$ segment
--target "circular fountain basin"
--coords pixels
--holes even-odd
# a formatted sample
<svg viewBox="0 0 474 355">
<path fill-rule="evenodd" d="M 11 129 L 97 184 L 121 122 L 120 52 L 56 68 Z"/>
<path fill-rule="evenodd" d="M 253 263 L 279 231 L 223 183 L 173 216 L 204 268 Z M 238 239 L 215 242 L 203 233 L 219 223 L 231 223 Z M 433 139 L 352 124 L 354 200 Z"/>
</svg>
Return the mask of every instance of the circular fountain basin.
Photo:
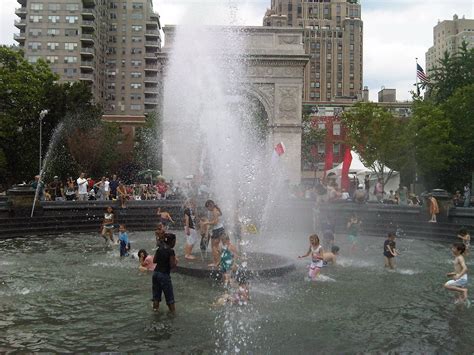
<svg viewBox="0 0 474 355">
<path fill-rule="evenodd" d="M 247 270 L 250 277 L 274 277 L 281 276 L 293 270 L 296 267 L 291 259 L 282 256 L 266 253 L 253 252 L 249 253 L 246 253 L 247 259 Z M 212 263 L 210 251 L 207 255 L 198 255 L 196 259 L 192 260 L 185 259 L 184 256 L 179 256 L 178 261 L 177 272 L 181 274 L 186 275 L 203 278 L 211 278 L 216 279 L 220 277 L 220 273 L 219 268 L 207 266 Z"/>
</svg>

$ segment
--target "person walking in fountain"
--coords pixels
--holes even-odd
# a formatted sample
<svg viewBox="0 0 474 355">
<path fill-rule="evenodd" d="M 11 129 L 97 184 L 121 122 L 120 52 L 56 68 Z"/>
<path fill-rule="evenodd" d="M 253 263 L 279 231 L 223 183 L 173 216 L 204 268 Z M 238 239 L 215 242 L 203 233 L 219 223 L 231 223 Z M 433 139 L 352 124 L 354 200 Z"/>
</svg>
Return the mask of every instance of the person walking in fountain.
<svg viewBox="0 0 474 355">
<path fill-rule="evenodd" d="M 437 223 L 437 220 L 436 215 L 439 214 L 439 208 L 438 203 L 435 197 L 431 194 L 430 194 L 428 198 L 429 204 L 429 210 L 431 217 L 431 219 L 427 222 L 433 223 Z"/>
<path fill-rule="evenodd" d="M 157 214 L 160 224 L 161 222 L 165 229 L 167 229 L 169 224 L 172 223 L 174 224 L 175 222 L 172 218 L 169 212 L 165 211 L 162 211 L 160 207 L 159 206 L 157 210 Z"/>
<path fill-rule="evenodd" d="M 121 208 L 126 208 L 126 206 L 125 204 L 127 200 L 128 196 L 127 190 L 125 186 L 122 182 L 119 182 L 119 185 L 116 192 L 117 192 L 117 196 L 120 202 L 121 206 Z"/>
<path fill-rule="evenodd" d="M 210 214 L 209 221 L 203 223 L 206 225 L 209 225 L 211 229 L 211 245 L 212 251 L 213 263 L 207 265 L 211 267 L 216 267 L 219 263 L 220 259 L 219 244 L 220 246 L 221 237 L 224 235 L 225 231 L 223 224 L 221 221 L 222 213 L 220 209 L 213 200 L 206 200 L 205 206 L 208 210 Z"/>
<path fill-rule="evenodd" d="M 108 238 L 107 240 L 107 236 L 111 242 L 114 243 L 114 238 L 113 234 L 114 226 L 114 215 L 113 210 L 111 206 L 108 206 L 104 215 L 104 218 L 101 229 L 101 234 L 107 244 Z"/>
<path fill-rule="evenodd" d="M 324 266 L 324 252 L 322 247 L 320 243 L 318 235 L 314 234 L 309 237 L 310 245 L 307 253 L 301 256 L 298 256 L 298 258 L 304 258 L 311 255 L 312 260 L 309 269 L 308 276 L 310 280 L 315 281 L 319 275 L 322 267 Z"/>
<path fill-rule="evenodd" d="M 354 212 L 351 217 L 347 224 L 348 237 L 347 235 L 348 240 L 351 244 L 351 248 L 350 251 L 353 252 L 356 250 L 356 246 L 358 239 L 358 234 L 362 223 L 358 218 L 356 214 Z"/>
<path fill-rule="evenodd" d="M 196 221 L 195 210 L 195 203 L 192 199 L 186 202 L 186 207 L 184 211 L 184 222 L 186 239 L 186 243 L 184 249 L 185 254 L 185 258 L 189 260 L 194 260 L 195 256 L 192 255 L 192 251 L 193 247 L 197 241 Z"/>
<path fill-rule="evenodd" d="M 465 251 L 465 245 L 461 243 L 456 243 L 452 246 L 451 250 L 454 257 L 454 267 L 455 271 L 447 274 L 448 277 L 452 277 L 452 279 L 445 283 L 444 286 L 448 290 L 456 292 L 460 295 L 455 300 L 455 304 L 464 303 L 464 301 L 469 308 L 470 302 L 467 297 L 468 295 L 467 285 L 468 281 L 467 273 L 468 271 L 463 255 Z"/>
<path fill-rule="evenodd" d="M 395 269 L 394 257 L 399 255 L 399 253 L 396 247 L 395 239 L 396 237 L 395 233 L 389 233 L 384 243 L 384 249 L 383 253 L 385 262 L 384 265 L 385 268 Z"/>
<path fill-rule="evenodd" d="M 173 248 L 174 248 L 176 241 L 176 234 L 166 233 L 164 237 L 160 242 L 156 251 L 153 261 L 156 265 L 153 275 L 152 281 L 153 301 L 153 310 L 158 312 L 162 296 L 164 292 L 166 303 L 170 312 L 171 313 L 175 313 L 175 302 L 173 288 L 170 275 L 170 271 L 176 268 L 177 262 Z"/>
<path fill-rule="evenodd" d="M 78 200 L 81 201 L 87 201 L 88 193 L 87 189 L 88 185 L 88 182 L 86 178 L 85 179 L 85 174 L 86 173 L 82 172 L 76 182 L 77 182 L 78 190 Z"/>
</svg>

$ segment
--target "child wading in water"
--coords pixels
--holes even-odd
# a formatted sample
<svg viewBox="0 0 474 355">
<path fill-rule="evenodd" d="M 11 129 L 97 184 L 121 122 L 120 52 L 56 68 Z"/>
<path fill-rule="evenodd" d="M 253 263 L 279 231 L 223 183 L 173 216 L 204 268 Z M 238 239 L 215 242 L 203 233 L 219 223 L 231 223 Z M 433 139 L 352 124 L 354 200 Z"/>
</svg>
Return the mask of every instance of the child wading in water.
<svg viewBox="0 0 474 355">
<path fill-rule="evenodd" d="M 384 267 L 386 268 L 395 269 L 394 257 L 399 255 L 399 253 L 397 249 L 396 248 L 395 237 L 396 237 L 394 233 L 389 233 L 384 243 L 384 249 L 383 253 L 384 257 Z"/>
<path fill-rule="evenodd" d="M 153 275 L 152 281 L 153 299 L 153 311 L 159 311 L 159 305 L 162 299 L 162 295 L 164 292 L 166 303 L 171 313 L 175 313 L 175 303 L 172 282 L 171 283 L 170 271 L 176 268 L 177 263 L 174 250 L 173 251 L 176 241 L 176 235 L 167 232 L 159 243 L 153 261 L 156 265 Z"/>
<path fill-rule="evenodd" d="M 308 250 L 306 254 L 298 257 L 303 258 L 311 255 L 312 260 L 309 269 L 308 275 L 311 280 L 315 281 L 319 274 L 321 269 L 324 265 L 323 250 L 322 246 L 320 244 L 319 238 L 316 234 L 309 236 L 310 245 Z"/>
<path fill-rule="evenodd" d="M 351 252 L 353 252 L 356 250 L 356 246 L 358 238 L 358 234 L 360 229 L 360 226 L 362 222 L 358 219 L 356 214 L 354 212 L 351 217 L 347 224 L 348 236 L 348 240 L 351 244 Z"/>
<path fill-rule="evenodd" d="M 125 256 L 129 256 L 129 252 L 131 247 L 129 242 L 128 235 L 126 228 L 124 224 L 120 224 L 119 229 L 119 241 L 120 255 L 121 257 Z"/>
<path fill-rule="evenodd" d="M 467 298 L 468 294 L 467 285 L 468 280 L 467 273 L 468 271 L 463 255 L 465 251 L 465 245 L 461 243 L 454 243 L 451 249 L 452 253 L 455 257 L 453 263 L 454 261 L 454 266 L 455 272 L 451 272 L 447 274 L 448 277 L 452 277 L 452 279 L 445 283 L 444 287 L 449 290 L 457 292 L 459 295 L 455 301 L 456 304 L 466 302 L 466 306 L 470 306 L 470 302 Z"/>
<path fill-rule="evenodd" d="M 104 215 L 104 219 L 102 224 L 101 233 L 102 236 L 107 244 L 107 240 L 108 242 L 107 236 L 112 243 L 114 243 L 113 231 L 114 227 L 114 216 L 112 207 L 108 206 Z"/>
<path fill-rule="evenodd" d="M 226 233 L 221 238 L 223 246 L 222 247 L 220 262 L 220 269 L 223 274 L 224 287 L 230 285 L 230 273 L 234 265 L 234 258 L 238 252 L 236 247 L 231 243 L 230 238 Z"/>
<path fill-rule="evenodd" d="M 208 257 L 207 256 L 207 250 L 209 243 L 209 225 L 207 224 L 208 220 L 205 216 L 201 215 L 200 217 L 199 215 L 199 233 L 201 237 L 200 243 L 201 259 L 203 260 Z"/>
</svg>

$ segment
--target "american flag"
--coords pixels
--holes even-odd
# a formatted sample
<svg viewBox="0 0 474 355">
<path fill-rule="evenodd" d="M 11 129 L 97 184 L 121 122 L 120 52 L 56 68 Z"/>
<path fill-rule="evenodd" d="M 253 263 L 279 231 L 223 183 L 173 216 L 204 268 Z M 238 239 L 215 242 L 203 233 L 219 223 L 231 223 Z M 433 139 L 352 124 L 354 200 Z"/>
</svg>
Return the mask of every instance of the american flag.
<svg viewBox="0 0 474 355">
<path fill-rule="evenodd" d="M 425 73 L 422 67 L 418 64 L 417 65 L 417 78 L 423 83 L 427 83 L 429 81 L 428 78 Z"/>
</svg>

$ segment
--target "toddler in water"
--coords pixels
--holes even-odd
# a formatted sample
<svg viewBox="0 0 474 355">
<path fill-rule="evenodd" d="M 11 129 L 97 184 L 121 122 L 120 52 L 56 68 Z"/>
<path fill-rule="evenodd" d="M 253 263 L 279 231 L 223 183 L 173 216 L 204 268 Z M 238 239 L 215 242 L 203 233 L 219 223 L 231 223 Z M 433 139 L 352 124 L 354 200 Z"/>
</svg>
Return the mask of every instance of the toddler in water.
<svg viewBox="0 0 474 355">
<path fill-rule="evenodd" d="M 327 266 L 328 263 L 333 263 L 331 264 L 336 265 L 336 260 L 339 253 L 340 248 L 337 246 L 332 246 L 331 248 L 331 252 L 324 252 L 323 255 L 324 266 Z"/>
<path fill-rule="evenodd" d="M 120 255 L 121 257 L 125 256 L 129 256 L 129 252 L 131 247 L 129 242 L 128 235 L 126 228 L 124 224 L 120 224 L 119 229 L 119 243 Z"/>
<path fill-rule="evenodd" d="M 147 251 L 145 249 L 141 249 L 138 251 L 139 265 L 139 270 L 143 272 L 150 271 L 154 271 L 156 265 L 153 261 L 153 257 L 152 255 L 148 255 Z"/>
<path fill-rule="evenodd" d="M 227 304 L 236 305 L 247 305 L 250 299 L 249 294 L 249 289 L 247 271 L 239 269 L 236 273 L 236 280 L 238 284 L 237 288 L 236 288 L 232 294 L 226 293 L 219 298 L 212 306 L 223 306 Z"/>
<path fill-rule="evenodd" d="M 221 237 L 222 245 L 220 264 L 220 269 L 223 275 L 224 286 L 228 286 L 230 283 L 230 273 L 234 265 L 234 258 L 238 252 L 235 246 L 231 243 L 230 238 L 226 233 Z"/>
<path fill-rule="evenodd" d="M 384 243 L 384 252 L 383 252 L 385 264 L 384 265 L 385 268 L 395 269 L 394 257 L 399 255 L 399 253 L 396 247 L 395 239 L 396 237 L 394 233 L 389 233 Z"/>
<path fill-rule="evenodd" d="M 456 243 L 452 246 L 451 250 L 454 256 L 454 267 L 455 271 L 447 274 L 448 277 L 452 277 L 452 279 L 445 283 L 444 287 L 449 290 L 459 293 L 459 295 L 455 301 L 456 304 L 465 302 L 468 307 L 470 306 L 470 302 L 467 298 L 468 294 L 467 285 L 468 280 L 467 273 L 468 271 L 463 255 L 465 251 L 465 245 L 461 243 Z"/>
<path fill-rule="evenodd" d="M 324 265 L 323 253 L 323 249 L 320 243 L 319 238 L 316 234 L 309 236 L 310 245 L 308 250 L 306 254 L 298 257 L 303 258 L 311 255 L 312 260 L 309 267 L 309 271 L 308 275 L 311 280 L 315 281 L 319 274 L 321 269 Z"/>
</svg>

